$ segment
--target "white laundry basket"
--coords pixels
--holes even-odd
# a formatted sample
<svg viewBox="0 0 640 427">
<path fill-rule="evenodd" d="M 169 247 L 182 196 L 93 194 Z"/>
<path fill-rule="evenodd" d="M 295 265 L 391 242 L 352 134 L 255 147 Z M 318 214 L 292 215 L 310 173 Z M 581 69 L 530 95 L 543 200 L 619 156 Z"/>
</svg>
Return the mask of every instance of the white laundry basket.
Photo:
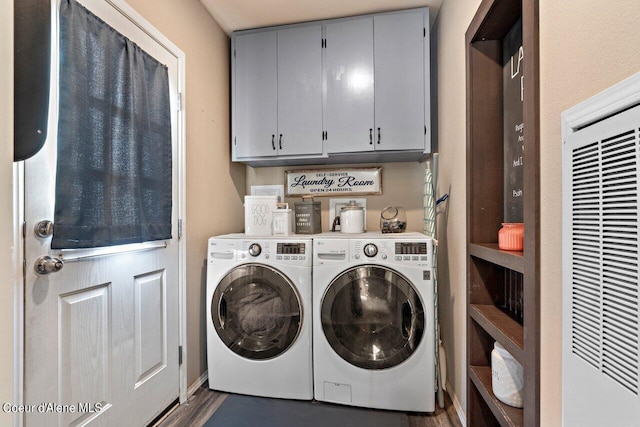
<svg viewBox="0 0 640 427">
<path fill-rule="evenodd" d="M 498 399 L 508 405 L 519 408 L 523 408 L 523 369 L 520 363 L 496 341 L 491 354 L 492 376 L 492 386 L 493 392 Z"/>
</svg>

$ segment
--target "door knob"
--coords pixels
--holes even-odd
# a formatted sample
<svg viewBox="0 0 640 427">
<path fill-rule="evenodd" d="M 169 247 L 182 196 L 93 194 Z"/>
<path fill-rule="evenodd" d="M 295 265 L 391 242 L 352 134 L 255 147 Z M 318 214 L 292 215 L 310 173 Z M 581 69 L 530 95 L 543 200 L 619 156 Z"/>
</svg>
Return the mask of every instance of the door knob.
<svg viewBox="0 0 640 427">
<path fill-rule="evenodd" d="M 60 271 L 64 265 L 63 261 L 57 258 L 52 257 L 48 256 L 42 256 L 37 259 L 35 263 L 34 268 L 37 274 L 42 275 L 48 275 L 48 274 Z"/>
</svg>

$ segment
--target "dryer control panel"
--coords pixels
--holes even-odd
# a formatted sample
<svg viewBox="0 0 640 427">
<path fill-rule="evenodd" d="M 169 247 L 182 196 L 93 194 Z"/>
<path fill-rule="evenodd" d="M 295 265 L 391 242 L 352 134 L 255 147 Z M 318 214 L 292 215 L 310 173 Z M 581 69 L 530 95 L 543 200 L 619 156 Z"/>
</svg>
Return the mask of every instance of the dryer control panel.
<svg viewBox="0 0 640 427">
<path fill-rule="evenodd" d="M 350 261 L 379 262 L 383 261 L 392 264 L 432 267 L 432 260 L 433 244 L 431 239 L 411 240 L 399 240 L 390 238 L 388 239 L 373 240 L 363 239 L 352 239 L 350 242 Z"/>
</svg>

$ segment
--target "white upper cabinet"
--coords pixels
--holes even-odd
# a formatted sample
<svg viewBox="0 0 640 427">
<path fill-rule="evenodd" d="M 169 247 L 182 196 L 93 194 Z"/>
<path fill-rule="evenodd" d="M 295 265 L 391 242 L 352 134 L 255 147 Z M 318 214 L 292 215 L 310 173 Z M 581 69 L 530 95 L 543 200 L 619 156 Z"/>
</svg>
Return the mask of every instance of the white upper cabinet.
<svg viewBox="0 0 640 427">
<path fill-rule="evenodd" d="M 425 150 L 425 50 L 426 36 L 424 12 L 411 11 L 338 21 L 326 24 L 326 78 L 327 82 L 326 107 L 327 153 L 363 152 L 374 150 L 382 151 Z"/>
<path fill-rule="evenodd" d="M 323 150 L 322 141 L 322 28 L 320 24 L 312 26 L 296 27 L 277 30 L 239 34 L 234 37 L 235 72 L 234 83 L 234 159 L 261 157 L 307 155 L 321 155 Z"/>
<path fill-rule="evenodd" d="M 232 68 L 232 104 L 233 160 L 259 166 L 380 161 L 402 161 L 417 160 L 430 151 L 430 100 L 429 13 L 427 8 L 416 9 L 233 33 L 232 42 L 234 54 Z"/>
<path fill-rule="evenodd" d="M 234 139 L 234 155 L 239 158 L 273 156 L 277 155 L 276 137 L 277 133 L 277 61 L 276 32 L 262 32 L 238 35 L 235 39 L 235 93 L 233 97 L 234 105 L 235 134 Z"/>
<path fill-rule="evenodd" d="M 278 74 L 277 79 L 278 105 L 278 155 L 282 156 L 299 155 L 321 155 L 323 151 L 322 102 L 322 28 L 320 24 L 312 26 L 291 28 L 278 30 L 277 35 Z"/>
<path fill-rule="evenodd" d="M 328 153 L 362 152 L 374 149 L 374 17 L 367 17 L 358 19 L 337 21 L 326 24 L 326 105 L 325 109 L 327 137 L 326 144 Z"/>
<path fill-rule="evenodd" d="M 424 45 L 427 41 L 423 13 L 400 13 L 374 16 L 374 67 L 375 89 L 375 150 L 419 150 L 425 148 L 425 66 Z"/>
</svg>

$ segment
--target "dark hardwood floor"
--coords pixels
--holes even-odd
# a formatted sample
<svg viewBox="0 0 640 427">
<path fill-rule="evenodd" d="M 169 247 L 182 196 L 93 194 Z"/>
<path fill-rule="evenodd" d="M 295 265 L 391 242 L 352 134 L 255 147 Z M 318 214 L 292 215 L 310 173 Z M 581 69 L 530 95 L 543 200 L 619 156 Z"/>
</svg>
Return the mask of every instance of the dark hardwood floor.
<svg viewBox="0 0 640 427">
<path fill-rule="evenodd" d="M 219 407 L 229 394 L 212 391 L 206 385 L 199 389 L 183 404 L 177 407 L 155 425 L 155 427 L 181 427 L 185 426 L 194 427 L 201 427 Z M 408 413 L 409 417 L 410 427 L 462 427 L 454 406 L 449 397 L 445 392 L 445 409 L 440 409 L 436 404 L 436 411 L 432 414 L 424 414 Z"/>
</svg>

